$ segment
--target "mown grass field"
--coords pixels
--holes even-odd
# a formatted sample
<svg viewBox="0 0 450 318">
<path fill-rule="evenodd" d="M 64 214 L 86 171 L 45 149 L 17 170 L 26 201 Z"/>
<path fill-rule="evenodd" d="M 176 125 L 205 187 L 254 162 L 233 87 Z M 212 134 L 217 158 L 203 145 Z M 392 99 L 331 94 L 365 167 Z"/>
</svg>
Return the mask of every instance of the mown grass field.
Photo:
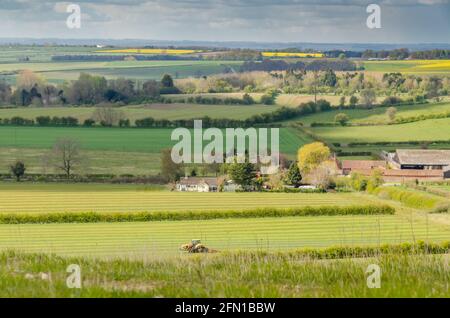
<svg viewBox="0 0 450 318">
<path fill-rule="evenodd" d="M 277 106 L 257 105 L 240 106 L 230 105 L 205 105 L 177 103 L 173 104 L 157 104 L 122 106 L 118 110 L 123 112 L 125 118 L 129 118 L 133 125 L 135 120 L 150 117 L 157 119 L 168 119 L 168 120 L 200 118 L 206 116 L 213 118 L 244 119 L 248 118 L 254 115 L 271 112 L 277 109 Z M 69 116 L 78 118 L 80 123 L 87 119 L 92 117 L 96 107 L 50 107 L 40 108 L 21 107 L 19 108 L 0 108 L 0 118 L 10 118 L 17 116 L 30 119 L 34 119 L 39 116 L 54 116 L 65 117 Z"/>
<path fill-rule="evenodd" d="M 330 142 L 342 143 L 363 142 L 386 142 L 425 141 L 450 140 L 450 118 L 445 119 L 436 119 L 398 125 L 363 126 L 357 127 L 320 127 L 312 128 L 313 132 L 322 138 Z"/>
<path fill-rule="evenodd" d="M 383 256 L 359 260 L 312 260 L 294 256 L 254 254 L 238 255 L 234 254 L 192 257 L 184 256 L 164 260 L 146 261 L 102 261 L 83 258 L 62 258 L 54 256 L 50 257 L 40 254 L 26 255 L 15 253 L 1 253 L 0 258 L 0 297 L 192 297 L 265 297 L 269 298 L 284 297 L 436 297 L 448 297 L 450 276 L 448 269 L 448 259 L 444 256 L 426 256 L 422 255 L 404 256 Z M 82 289 L 69 289 L 66 284 L 67 274 L 66 269 L 71 264 L 79 264 L 82 272 Z M 369 264 L 379 264 L 382 270 L 381 289 L 367 289 L 367 269 Z M 43 280 L 39 278 L 42 272 L 51 273 L 51 280 Z M 32 275 L 35 279 L 25 279 L 26 274 Z"/>
<path fill-rule="evenodd" d="M 284 208 L 302 206 L 339 206 L 362 205 L 362 201 L 368 203 L 379 202 L 374 198 L 349 193 L 327 194 L 260 193 L 202 193 L 156 192 L 143 186 L 130 185 L 124 186 L 85 184 L 81 185 L 61 184 L 25 184 L 5 183 L 0 185 L 0 213 L 37 213 L 66 212 L 142 212 L 189 211 L 242 210 L 260 207 L 269 207 Z"/>
<path fill-rule="evenodd" d="M 387 243 L 395 244 L 417 240 L 424 240 L 432 242 L 443 242 L 450 238 L 450 229 L 429 224 L 422 220 L 400 216 L 322 216 L 320 217 L 300 217 L 233 219 L 198 221 L 176 221 L 80 224 L 42 224 L 0 225 L 0 250 L 12 249 L 27 252 L 39 252 L 70 256 L 148 258 L 163 256 L 174 256 L 180 254 L 179 246 L 193 239 L 200 239 L 208 246 L 222 251 L 245 250 L 255 250 L 272 251 L 300 248 L 307 248 L 339 246 L 377 245 Z"/>
</svg>

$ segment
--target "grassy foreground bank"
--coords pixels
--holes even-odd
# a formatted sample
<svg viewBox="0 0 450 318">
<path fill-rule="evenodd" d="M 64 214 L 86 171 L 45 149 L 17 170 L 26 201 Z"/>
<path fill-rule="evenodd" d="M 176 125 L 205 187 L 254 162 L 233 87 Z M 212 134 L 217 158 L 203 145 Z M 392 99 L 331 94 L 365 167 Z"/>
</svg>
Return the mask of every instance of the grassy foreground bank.
<svg viewBox="0 0 450 318">
<path fill-rule="evenodd" d="M 115 260 L 111 261 L 96 261 L 80 258 L 63 258 L 38 254 L 21 254 L 14 252 L 0 253 L 0 297 L 449 297 L 450 273 L 448 269 L 448 255 L 400 254 L 380 254 L 374 257 L 359 259 L 320 260 L 299 254 L 281 254 L 247 253 L 207 255 L 185 255 L 170 259 L 139 262 Z M 66 285 L 67 274 L 66 269 L 71 264 L 78 264 L 81 269 L 82 289 L 69 289 Z M 381 269 L 381 289 L 371 289 L 367 288 L 367 267 L 371 264 L 379 265 Z"/>
</svg>

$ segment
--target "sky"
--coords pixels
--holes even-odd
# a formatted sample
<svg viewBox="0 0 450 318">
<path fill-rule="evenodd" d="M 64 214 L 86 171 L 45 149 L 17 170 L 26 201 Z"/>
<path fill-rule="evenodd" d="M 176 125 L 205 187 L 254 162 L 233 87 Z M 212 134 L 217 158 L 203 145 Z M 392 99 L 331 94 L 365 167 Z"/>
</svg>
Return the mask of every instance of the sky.
<svg viewBox="0 0 450 318">
<path fill-rule="evenodd" d="M 343 0 L 140 0 L 97 0 L 93 1 L 81 0 L 70 2 L 50 0 L 0 0 L 0 38 L 50 38 L 73 39 L 89 38 L 110 39 L 132 39 L 214 41 L 291 42 L 338 43 L 450 43 L 450 0 L 383 0 L 379 1 Z M 378 4 L 381 9 L 381 29 L 369 29 L 365 23 L 369 15 L 366 10 L 370 3 Z M 69 4 L 78 4 L 81 9 L 81 29 L 71 29 L 66 26 L 66 20 L 70 14 L 66 11 Z"/>
</svg>

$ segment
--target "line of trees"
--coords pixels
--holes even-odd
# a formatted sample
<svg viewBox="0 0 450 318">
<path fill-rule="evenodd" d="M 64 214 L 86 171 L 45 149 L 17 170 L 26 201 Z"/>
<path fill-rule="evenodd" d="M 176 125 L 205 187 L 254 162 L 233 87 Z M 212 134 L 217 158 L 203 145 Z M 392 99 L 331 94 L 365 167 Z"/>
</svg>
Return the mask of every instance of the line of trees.
<svg viewBox="0 0 450 318">
<path fill-rule="evenodd" d="M 161 81 L 149 80 L 139 85 L 134 81 L 122 78 L 107 81 L 105 77 L 82 73 L 77 80 L 59 85 L 55 86 L 46 82 L 42 77 L 31 71 L 26 70 L 20 72 L 17 78 L 17 86 L 15 90 L 5 82 L 0 82 L 0 103 L 9 103 L 20 106 L 42 106 L 54 104 L 89 105 L 96 105 L 102 103 L 120 103 L 127 104 L 133 102 L 137 103 L 141 102 L 158 100 L 161 94 L 177 94 L 181 92 L 175 87 L 173 79 L 170 75 L 164 75 Z"/>
<path fill-rule="evenodd" d="M 405 48 L 399 48 L 401 49 L 387 50 L 381 50 L 377 51 L 373 50 L 368 50 L 364 51 L 361 55 L 362 58 L 367 59 L 372 58 L 383 59 L 402 60 L 410 58 L 411 59 L 450 59 L 450 50 L 446 49 L 439 49 L 427 50 L 415 51 L 411 52 Z"/>
</svg>

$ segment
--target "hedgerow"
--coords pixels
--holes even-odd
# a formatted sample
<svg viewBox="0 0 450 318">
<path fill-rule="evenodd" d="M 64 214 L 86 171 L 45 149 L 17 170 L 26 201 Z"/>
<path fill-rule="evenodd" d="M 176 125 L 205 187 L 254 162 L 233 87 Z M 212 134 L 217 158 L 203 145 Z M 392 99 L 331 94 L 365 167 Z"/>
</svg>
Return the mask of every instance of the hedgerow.
<svg viewBox="0 0 450 318">
<path fill-rule="evenodd" d="M 370 193 L 377 195 L 382 198 L 394 200 L 398 201 L 404 204 L 409 207 L 420 209 L 431 209 L 435 208 L 438 204 L 442 202 L 440 198 L 425 194 L 399 187 L 380 187 L 375 189 Z"/>
<path fill-rule="evenodd" d="M 104 222 L 108 223 L 121 222 L 173 221 L 186 220 L 208 220 L 213 219 L 246 218 L 281 217 L 298 216 L 329 216 L 352 215 L 391 215 L 395 213 L 395 209 L 387 205 L 368 205 L 364 206 L 334 207 L 307 207 L 284 209 L 270 208 L 236 211 L 201 211 L 197 212 L 193 211 L 181 212 L 148 212 L 126 213 L 103 213 L 93 212 L 71 213 L 56 213 L 34 214 L 19 213 L 9 214 L 0 214 L 0 224 L 38 224 L 61 223 L 97 223 Z"/>
<path fill-rule="evenodd" d="M 378 246 L 339 246 L 320 249 L 301 249 L 284 252 L 267 252 L 263 251 L 253 252 L 243 251 L 233 252 L 229 252 L 230 256 L 241 257 L 245 256 L 250 257 L 265 257 L 263 256 L 285 257 L 289 259 L 296 258 L 302 259 L 306 258 L 317 259 L 333 259 L 356 258 L 375 257 L 383 255 L 407 255 L 440 254 L 448 254 L 450 251 L 450 241 L 438 243 L 432 243 L 421 241 L 416 242 L 418 243 L 386 244 Z"/>
</svg>

